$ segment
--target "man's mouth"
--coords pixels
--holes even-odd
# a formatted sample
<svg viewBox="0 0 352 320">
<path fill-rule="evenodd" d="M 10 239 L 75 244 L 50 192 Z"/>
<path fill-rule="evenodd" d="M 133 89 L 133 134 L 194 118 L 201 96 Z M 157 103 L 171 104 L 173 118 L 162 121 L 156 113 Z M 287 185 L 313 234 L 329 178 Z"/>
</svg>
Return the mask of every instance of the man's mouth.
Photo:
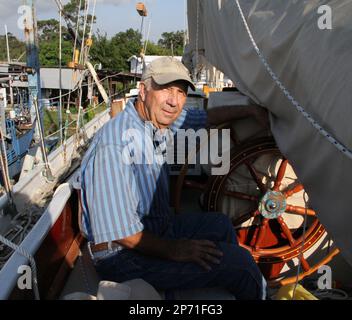
<svg viewBox="0 0 352 320">
<path fill-rule="evenodd" d="M 164 109 L 161 110 L 166 114 L 166 115 L 170 117 L 175 115 L 175 112 L 171 112 Z"/>
</svg>

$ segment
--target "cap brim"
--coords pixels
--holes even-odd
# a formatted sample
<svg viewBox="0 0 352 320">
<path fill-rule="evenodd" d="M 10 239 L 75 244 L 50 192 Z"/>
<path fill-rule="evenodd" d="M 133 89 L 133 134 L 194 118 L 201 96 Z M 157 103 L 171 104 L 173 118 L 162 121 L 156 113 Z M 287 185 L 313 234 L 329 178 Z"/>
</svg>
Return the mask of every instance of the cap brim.
<svg viewBox="0 0 352 320">
<path fill-rule="evenodd" d="M 196 90 L 195 86 L 189 77 L 183 77 L 178 74 L 175 74 L 170 73 L 166 74 L 152 75 L 153 80 L 159 85 L 163 85 L 176 81 L 186 81 L 190 88 L 191 87 L 194 92 Z"/>
</svg>

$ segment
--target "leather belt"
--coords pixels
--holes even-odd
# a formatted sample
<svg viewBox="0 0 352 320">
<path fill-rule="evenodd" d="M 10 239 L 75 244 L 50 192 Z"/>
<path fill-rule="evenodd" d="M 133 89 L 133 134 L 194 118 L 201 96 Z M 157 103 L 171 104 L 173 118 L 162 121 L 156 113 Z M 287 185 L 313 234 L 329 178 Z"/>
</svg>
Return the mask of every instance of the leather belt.
<svg viewBox="0 0 352 320">
<path fill-rule="evenodd" d="M 94 244 L 90 243 L 90 249 L 92 253 L 96 253 L 102 251 L 108 250 L 110 249 L 115 250 L 113 249 L 121 248 L 121 244 L 120 246 L 117 242 L 104 242 L 106 243 Z M 109 245 L 110 243 L 110 247 Z"/>
</svg>

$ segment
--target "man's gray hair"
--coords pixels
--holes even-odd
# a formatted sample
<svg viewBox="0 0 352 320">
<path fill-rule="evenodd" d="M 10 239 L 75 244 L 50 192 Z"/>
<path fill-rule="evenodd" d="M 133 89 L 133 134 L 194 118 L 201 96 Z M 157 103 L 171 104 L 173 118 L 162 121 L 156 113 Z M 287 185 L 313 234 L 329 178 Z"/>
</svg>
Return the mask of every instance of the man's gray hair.
<svg viewBox="0 0 352 320">
<path fill-rule="evenodd" d="M 152 87 L 153 80 L 150 76 L 150 78 L 145 79 L 141 82 L 144 83 L 146 90 L 149 91 Z"/>
</svg>

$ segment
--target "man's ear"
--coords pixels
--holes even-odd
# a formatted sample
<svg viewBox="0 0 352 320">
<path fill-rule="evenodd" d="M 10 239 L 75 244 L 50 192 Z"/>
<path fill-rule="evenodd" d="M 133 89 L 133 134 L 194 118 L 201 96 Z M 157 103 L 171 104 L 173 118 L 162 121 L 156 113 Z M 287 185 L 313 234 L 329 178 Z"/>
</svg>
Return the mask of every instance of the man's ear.
<svg viewBox="0 0 352 320">
<path fill-rule="evenodd" d="M 146 92 L 146 87 L 144 83 L 142 82 L 141 81 L 139 88 L 139 97 L 142 102 L 146 101 L 145 100 Z"/>
</svg>

